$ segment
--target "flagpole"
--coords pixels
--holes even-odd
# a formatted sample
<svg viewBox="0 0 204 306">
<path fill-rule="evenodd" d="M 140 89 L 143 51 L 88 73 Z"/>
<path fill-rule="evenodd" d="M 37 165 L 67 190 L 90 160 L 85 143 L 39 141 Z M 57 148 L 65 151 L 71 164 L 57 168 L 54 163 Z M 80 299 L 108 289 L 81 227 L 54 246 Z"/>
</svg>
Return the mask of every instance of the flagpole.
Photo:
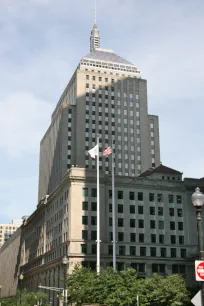
<svg viewBox="0 0 204 306">
<path fill-rule="evenodd" d="M 100 198 L 99 181 L 99 135 L 97 135 L 97 154 L 97 274 L 101 273 L 100 272 L 100 203 L 99 196 Z"/>
<path fill-rule="evenodd" d="M 115 158 L 113 144 L 113 138 L 112 140 L 112 223 L 113 241 L 113 268 L 115 272 L 116 270 L 116 240 L 115 223 L 115 178 L 114 174 L 115 168 L 115 164 L 114 160 Z"/>
</svg>

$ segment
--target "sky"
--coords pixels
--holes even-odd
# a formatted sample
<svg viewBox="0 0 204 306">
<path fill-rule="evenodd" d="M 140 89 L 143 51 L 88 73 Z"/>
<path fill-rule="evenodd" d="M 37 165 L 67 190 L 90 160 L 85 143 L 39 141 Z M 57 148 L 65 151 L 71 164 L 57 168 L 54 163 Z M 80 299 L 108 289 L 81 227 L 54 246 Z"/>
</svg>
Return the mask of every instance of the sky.
<svg viewBox="0 0 204 306">
<path fill-rule="evenodd" d="M 0 0 L 0 160 L 0 223 L 6 223 L 32 213 L 37 204 L 39 160 L 39 143 L 50 123 L 51 114 L 69 80 L 77 66 L 81 58 L 89 52 L 89 39 L 94 20 L 94 0 Z M 161 160 L 163 164 L 183 172 L 185 177 L 194 177 L 199 178 L 204 176 L 204 142 L 203 138 L 204 100 L 204 4 L 203 0 L 125 0 L 97 0 L 97 23 L 101 36 L 101 47 L 114 50 L 117 54 L 136 64 L 142 73 L 142 77 L 148 80 L 148 103 L 149 113 L 159 115 L 160 129 Z"/>
</svg>

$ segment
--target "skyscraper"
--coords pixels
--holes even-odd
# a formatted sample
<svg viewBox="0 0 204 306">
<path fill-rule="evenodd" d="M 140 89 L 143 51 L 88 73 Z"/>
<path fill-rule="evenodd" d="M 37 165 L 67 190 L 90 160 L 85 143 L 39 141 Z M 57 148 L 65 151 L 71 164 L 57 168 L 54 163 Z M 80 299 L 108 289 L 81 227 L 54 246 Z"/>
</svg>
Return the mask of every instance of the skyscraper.
<svg viewBox="0 0 204 306">
<path fill-rule="evenodd" d="M 157 116 L 148 114 L 147 91 L 147 81 L 142 79 L 140 71 L 135 65 L 110 50 L 100 48 L 100 37 L 96 22 L 91 33 L 90 44 L 90 53 L 83 57 L 60 99 L 52 115 L 51 124 L 41 142 L 40 157 L 39 196 L 39 200 L 47 194 L 50 194 L 61 182 L 63 177 L 67 171 L 73 165 L 83 168 L 96 169 L 95 161 L 90 159 L 87 151 L 95 145 L 97 133 L 100 139 L 100 153 L 114 141 L 114 147 L 116 159 L 116 166 L 115 173 L 119 176 L 124 176 L 135 177 L 146 170 L 152 167 L 157 167 L 160 163 L 159 126 Z M 100 169 L 109 174 L 110 164 L 109 159 L 103 159 L 100 156 Z"/>
</svg>

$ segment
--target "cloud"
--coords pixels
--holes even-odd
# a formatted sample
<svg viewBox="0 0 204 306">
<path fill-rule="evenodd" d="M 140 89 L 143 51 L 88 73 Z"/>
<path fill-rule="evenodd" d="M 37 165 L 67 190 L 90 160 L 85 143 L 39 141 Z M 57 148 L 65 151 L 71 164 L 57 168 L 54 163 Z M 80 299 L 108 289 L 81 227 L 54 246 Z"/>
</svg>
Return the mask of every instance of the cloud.
<svg viewBox="0 0 204 306">
<path fill-rule="evenodd" d="M 0 125 L 0 149 L 15 157 L 21 157 L 26 154 L 36 154 L 39 150 L 39 143 L 49 124 L 50 120 L 51 112 L 53 108 L 51 104 L 39 98 L 37 98 L 30 93 L 22 92 L 12 93 L 5 98 L 4 100 L 0 100 L 0 113 L 3 114 L 1 118 Z"/>
</svg>

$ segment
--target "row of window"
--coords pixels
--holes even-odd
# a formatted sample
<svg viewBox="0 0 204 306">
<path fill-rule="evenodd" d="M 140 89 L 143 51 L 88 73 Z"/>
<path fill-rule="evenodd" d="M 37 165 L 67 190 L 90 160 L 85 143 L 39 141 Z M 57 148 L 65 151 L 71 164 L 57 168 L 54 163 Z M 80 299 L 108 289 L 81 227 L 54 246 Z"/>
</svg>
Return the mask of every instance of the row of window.
<svg viewBox="0 0 204 306">
<path fill-rule="evenodd" d="M 144 201 L 144 197 L 143 192 L 138 192 L 138 193 L 131 191 L 129 193 L 129 200 L 135 200 L 136 198 L 136 193 L 137 195 L 137 200 L 140 201 Z M 156 201 L 160 203 L 161 202 L 163 202 L 163 194 L 159 194 L 149 193 L 149 200 L 150 202 L 154 202 Z M 173 203 L 176 201 L 177 204 L 181 204 L 182 202 L 182 196 L 180 195 L 174 195 L 170 194 L 169 193 L 168 198 L 169 203 Z M 120 190 L 118 190 L 117 193 L 117 199 L 124 199 L 124 192 Z M 96 197 L 97 195 L 97 193 L 96 188 L 91 188 L 91 197 Z M 88 197 L 89 193 L 89 192 L 88 188 L 83 188 L 83 193 L 84 197 Z M 111 200 L 112 196 L 112 190 L 109 190 L 109 197 Z"/>
<path fill-rule="evenodd" d="M 128 246 L 120 245 L 118 247 L 118 255 L 121 256 L 127 256 L 125 255 L 134 256 L 147 256 L 147 247 L 140 247 L 139 250 L 139 254 L 137 254 L 135 246 L 129 246 L 129 253 L 127 253 Z M 160 248 L 160 254 L 158 254 L 157 249 L 156 247 L 150 247 L 150 251 L 149 256 L 154 257 L 167 257 L 167 248 Z M 172 258 L 176 258 L 178 255 L 177 249 L 175 248 L 170 248 L 170 257 Z M 88 254 L 88 245 L 86 244 L 81 244 L 81 253 L 86 254 Z M 91 247 L 91 254 L 96 254 L 97 246 L 96 244 L 92 244 Z M 186 249 L 180 249 L 180 256 L 178 257 L 185 258 L 186 256 Z M 108 248 L 108 254 L 111 255 L 113 254 L 113 245 L 109 245 Z"/>
</svg>

